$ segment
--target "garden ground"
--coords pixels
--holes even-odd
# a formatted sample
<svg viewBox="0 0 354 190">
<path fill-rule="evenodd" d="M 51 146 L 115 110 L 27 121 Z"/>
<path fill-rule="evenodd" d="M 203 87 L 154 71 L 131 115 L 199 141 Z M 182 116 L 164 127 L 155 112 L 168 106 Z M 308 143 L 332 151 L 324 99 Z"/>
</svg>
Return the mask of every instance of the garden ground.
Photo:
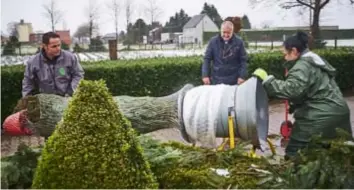
<svg viewBox="0 0 354 190">
<path fill-rule="evenodd" d="M 17 147 L 21 143 L 19 142 L 24 142 L 25 144 L 30 145 L 36 146 L 44 143 L 44 139 L 39 137 L 13 137 L 1 136 L 1 157 L 11 154 L 15 152 Z M 280 134 L 280 125 L 284 119 L 284 104 L 281 103 L 271 104 L 269 111 L 270 116 L 269 121 L 269 134 Z M 167 141 L 171 140 L 181 142 L 183 142 L 182 136 L 181 138 L 180 133 L 177 129 L 165 129 L 163 130 L 156 131 L 150 134 L 155 138 L 163 141 Z M 354 95 L 346 97 L 346 100 L 350 108 L 351 112 L 351 121 L 353 132 L 354 130 Z M 282 155 L 284 153 L 282 148 L 280 148 L 280 141 L 273 142 L 276 146 L 277 155 L 278 154 Z M 294 120 L 290 114 L 289 119 Z"/>
</svg>

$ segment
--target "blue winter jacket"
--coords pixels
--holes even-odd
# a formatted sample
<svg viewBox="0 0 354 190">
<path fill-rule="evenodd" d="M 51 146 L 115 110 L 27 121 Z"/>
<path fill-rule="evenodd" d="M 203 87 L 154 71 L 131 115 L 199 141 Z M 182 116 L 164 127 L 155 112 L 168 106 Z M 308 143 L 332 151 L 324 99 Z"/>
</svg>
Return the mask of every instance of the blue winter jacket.
<svg viewBox="0 0 354 190">
<path fill-rule="evenodd" d="M 223 40 L 220 34 L 218 34 L 211 39 L 206 50 L 204 58 L 204 62 L 202 66 L 202 77 L 211 77 L 211 84 L 220 84 L 220 83 L 232 85 L 237 84 L 238 77 L 239 78 L 245 79 L 247 75 L 247 69 L 246 65 L 247 57 L 247 53 L 245 48 L 244 43 L 238 36 L 234 35 L 232 37 L 227 43 Z"/>
</svg>

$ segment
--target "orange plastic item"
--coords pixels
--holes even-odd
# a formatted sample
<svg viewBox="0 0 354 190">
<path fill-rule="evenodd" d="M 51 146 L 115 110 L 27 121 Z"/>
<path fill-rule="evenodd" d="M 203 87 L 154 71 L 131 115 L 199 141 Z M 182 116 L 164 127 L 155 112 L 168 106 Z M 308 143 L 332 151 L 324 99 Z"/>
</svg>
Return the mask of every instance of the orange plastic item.
<svg viewBox="0 0 354 190">
<path fill-rule="evenodd" d="M 26 120 L 27 116 L 26 110 L 22 110 L 11 115 L 6 118 L 3 124 L 3 132 L 5 135 L 16 136 L 25 136 L 30 135 L 32 134 L 31 130 L 25 127 Z"/>
</svg>

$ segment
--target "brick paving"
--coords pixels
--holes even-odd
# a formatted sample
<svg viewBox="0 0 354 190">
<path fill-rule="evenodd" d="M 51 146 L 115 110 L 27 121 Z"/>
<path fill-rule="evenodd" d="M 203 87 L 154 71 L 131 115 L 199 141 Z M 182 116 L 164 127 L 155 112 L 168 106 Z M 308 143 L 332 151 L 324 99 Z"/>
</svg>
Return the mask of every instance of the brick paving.
<svg viewBox="0 0 354 190">
<path fill-rule="evenodd" d="M 40 137 L 15 137 L 1 136 L 1 156 L 5 156 L 14 153 L 16 150 L 18 145 L 22 142 L 28 145 L 36 146 L 40 145 L 44 143 L 44 139 Z M 280 129 L 280 125 L 284 118 L 285 111 L 284 104 L 275 104 L 270 106 L 269 113 L 270 113 L 269 124 L 269 134 L 279 134 Z M 181 138 L 180 133 L 177 129 L 167 129 L 163 130 L 159 130 L 154 132 L 150 134 L 155 138 L 163 141 L 167 141 L 171 140 L 176 141 L 183 142 L 182 136 Z M 351 112 L 351 121 L 354 132 L 354 96 L 346 98 L 350 108 Z M 273 143 L 278 147 L 281 144 L 277 141 Z M 288 119 L 293 120 L 290 114 Z M 281 152 L 281 149 L 277 149 L 277 152 Z"/>
</svg>

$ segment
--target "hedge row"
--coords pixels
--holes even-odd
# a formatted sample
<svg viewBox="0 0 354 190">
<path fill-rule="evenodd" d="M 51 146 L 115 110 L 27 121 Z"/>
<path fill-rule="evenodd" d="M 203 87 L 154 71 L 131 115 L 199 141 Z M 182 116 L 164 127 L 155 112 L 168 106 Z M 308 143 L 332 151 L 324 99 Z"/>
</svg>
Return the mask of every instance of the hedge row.
<svg viewBox="0 0 354 190">
<path fill-rule="evenodd" d="M 199 56 L 191 57 L 159 58 L 153 58 L 134 60 L 106 61 L 91 63 L 82 63 L 85 73 L 85 79 L 95 80 L 100 79 L 106 80 L 108 86 L 114 96 L 121 95 L 144 96 L 162 96 L 170 94 L 180 88 L 186 83 L 190 83 L 197 85 L 201 85 L 201 66 L 203 58 Z M 24 66 L 4 66 L 1 70 L 2 87 L 1 90 L 1 100 L 2 104 L 1 113 L 1 122 L 7 116 L 12 113 L 14 106 L 21 97 L 21 86 L 24 70 Z M 351 50 L 323 50 L 317 52 L 332 64 L 336 68 L 338 72 L 336 80 L 341 88 L 348 88 L 354 86 L 354 52 Z M 284 62 L 283 57 L 280 52 L 276 52 L 270 53 L 264 53 L 250 54 L 249 57 L 248 71 L 250 75 L 256 68 L 261 67 L 277 77 L 283 77 L 284 71 L 282 64 Z"/>
</svg>

